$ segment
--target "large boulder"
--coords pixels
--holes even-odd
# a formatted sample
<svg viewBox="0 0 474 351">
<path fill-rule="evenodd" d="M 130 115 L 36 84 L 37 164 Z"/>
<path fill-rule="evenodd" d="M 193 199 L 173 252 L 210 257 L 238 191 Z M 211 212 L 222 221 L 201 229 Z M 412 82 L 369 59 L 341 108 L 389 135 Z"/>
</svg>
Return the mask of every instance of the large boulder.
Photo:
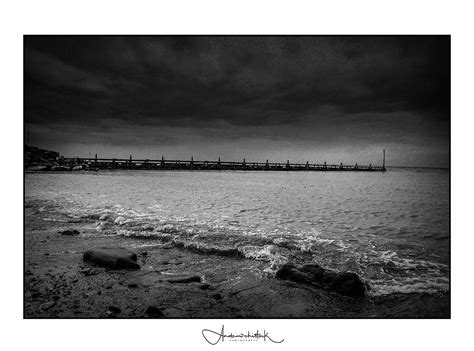
<svg viewBox="0 0 474 351">
<path fill-rule="evenodd" d="M 85 252 L 83 257 L 84 261 L 95 263 L 95 264 L 113 269 L 127 269 L 136 270 L 141 268 L 137 263 L 137 255 L 133 252 L 129 250 L 124 248 L 104 247 L 100 247 L 91 249 Z"/>
<path fill-rule="evenodd" d="M 339 273 L 325 269 L 316 264 L 307 264 L 299 266 L 289 263 L 287 263 L 280 268 L 276 273 L 276 277 L 283 280 L 288 280 L 304 284 L 315 286 L 319 288 L 337 293 L 345 296 L 354 297 L 364 297 L 367 289 L 366 285 L 357 274 L 350 272 Z"/>
</svg>

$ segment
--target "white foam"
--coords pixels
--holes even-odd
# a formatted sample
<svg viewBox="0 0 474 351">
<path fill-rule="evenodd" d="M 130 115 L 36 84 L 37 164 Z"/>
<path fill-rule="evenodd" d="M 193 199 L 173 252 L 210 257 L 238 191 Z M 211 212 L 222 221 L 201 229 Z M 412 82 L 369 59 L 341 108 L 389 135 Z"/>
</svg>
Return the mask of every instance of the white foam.
<svg viewBox="0 0 474 351">
<path fill-rule="evenodd" d="M 405 278 L 402 280 L 396 280 L 394 279 L 389 281 L 385 280 L 375 281 L 370 282 L 372 288 L 368 293 L 369 296 L 382 296 L 397 293 L 402 293 L 406 294 L 411 293 L 424 293 L 433 294 L 441 292 L 449 292 L 449 280 L 446 278 L 433 278 L 429 279 L 425 277 L 415 277 L 413 278 Z"/>
<path fill-rule="evenodd" d="M 42 218 L 42 220 L 46 221 L 55 222 L 67 223 L 70 221 L 65 220 L 50 218 Z"/>
<path fill-rule="evenodd" d="M 120 216 L 118 217 L 114 220 L 114 222 L 115 224 L 122 225 L 128 222 L 130 220 L 128 220 L 121 216 Z"/>
</svg>

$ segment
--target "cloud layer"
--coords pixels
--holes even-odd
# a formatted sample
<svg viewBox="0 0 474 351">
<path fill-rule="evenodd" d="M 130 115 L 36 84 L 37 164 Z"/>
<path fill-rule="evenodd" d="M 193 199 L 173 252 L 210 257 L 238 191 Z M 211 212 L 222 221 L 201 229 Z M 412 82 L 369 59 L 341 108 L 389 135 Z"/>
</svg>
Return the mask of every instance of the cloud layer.
<svg viewBox="0 0 474 351">
<path fill-rule="evenodd" d="M 236 157 L 245 152 L 260 157 L 270 154 L 275 158 L 324 157 L 343 158 L 358 157 L 369 163 L 380 147 L 391 145 L 398 164 L 417 163 L 446 166 L 449 158 L 450 80 L 450 38 L 433 36 L 399 37 L 252 37 L 223 36 L 209 37 L 134 37 L 26 36 L 25 44 L 25 121 L 31 130 L 32 141 L 43 146 L 55 147 L 66 153 L 81 154 L 87 151 L 116 154 L 128 150 L 143 154 L 160 150 L 177 153 L 210 153 L 218 144 L 223 157 Z"/>
</svg>

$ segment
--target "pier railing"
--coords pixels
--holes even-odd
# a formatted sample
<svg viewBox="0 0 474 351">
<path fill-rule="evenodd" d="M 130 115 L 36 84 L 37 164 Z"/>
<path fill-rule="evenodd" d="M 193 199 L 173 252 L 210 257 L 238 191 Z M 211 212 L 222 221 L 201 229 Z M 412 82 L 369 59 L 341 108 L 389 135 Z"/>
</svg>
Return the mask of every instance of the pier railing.
<svg viewBox="0 0 474 351">
<path fill-rule="evenodd" d="M 286 163 L 264 162 L 248 162 L 245 160 L 238 162 L 233 161 L 209 160 L 183 160 L 162 159 L 134 159 L 131 157 L 127 159 L 111 158 L 96 158 L 69 158 L 69 162 L 86 164 L 95 169 L 139 169 L 162 170 L 241 170 L 264 171 L 353 171 L 376 172 L 382 172 L 386 171 L 385 166 L 359 165 L 329 164 L 325 163 L 321 164 L 315 163 L 290 163 L 288 160 Z"/>
</svg>

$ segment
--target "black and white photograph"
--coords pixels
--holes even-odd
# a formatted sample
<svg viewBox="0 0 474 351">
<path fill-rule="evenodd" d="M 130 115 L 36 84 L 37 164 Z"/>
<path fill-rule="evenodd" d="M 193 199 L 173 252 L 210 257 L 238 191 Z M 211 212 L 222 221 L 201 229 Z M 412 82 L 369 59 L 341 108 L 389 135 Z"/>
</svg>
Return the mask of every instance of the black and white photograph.
<svg viewBox="0 0 474 351">
<path fill-rule="evenodd" d="M 451 35 L 46 35 L 24 34 L 23 39 L 24 274 L 23 319 L 418 319 L 451 317 L 450 211 L 451 109 Z"/>
<path fill-rule="evenodd" d="M 164 1 L 83 0 L 79 2 L 21 0 L 1 3 L 0 108 L 2 164 L 0 213 L 2 234 L 1 349 L 38 351 L 131 350 L 296 350 L 339 351 L 462 350 L 469 346 L 474 308 L 472 271 L 473 127 L 472 83 L 474 79 L 473 6 L 468 3 L 425 0 L 255 1 L 184 0 Z"/>
</svg>

